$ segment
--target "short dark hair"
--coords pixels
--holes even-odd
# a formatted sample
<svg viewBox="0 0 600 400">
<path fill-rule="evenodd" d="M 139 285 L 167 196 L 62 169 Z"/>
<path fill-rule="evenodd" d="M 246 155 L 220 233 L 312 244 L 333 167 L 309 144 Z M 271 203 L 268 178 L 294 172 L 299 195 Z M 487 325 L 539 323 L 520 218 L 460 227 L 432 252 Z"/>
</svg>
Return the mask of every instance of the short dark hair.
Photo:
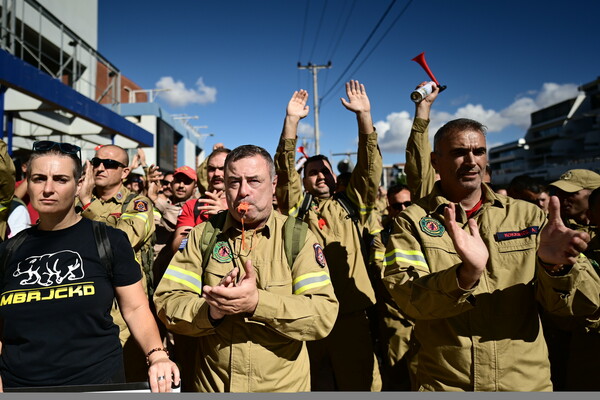
<svg viewBox="0 0 600 400">
<path fill-rule="evenodd" d="M 470 130 L 476 131 L 481 133 L 485 136 L 488 128 L 484 125 L 474 120 L 465 118 L 460 118 L 448 122 L 439 129 L 436 133 L 434 137 L 434 152 L 438 152 L 440 142 L 446 137 L 459 132 Z"/>
<path fill-rule="evenodd" d="M 329 160 L 325 155 L 318 154 L 307 158 L 303 166 L 304 171 L 304 175 L 306 178 L 306 173 L 308 164 L 312 162 L 321 161 L 326 162 L 329 166 L 333 172 L 333 168 L 330 161 Z"/>
<path fill-rule="evenodd" d="M 528 190 L 536 194 L 546 191 L 545 186 L 537 179 L 525 174 L 514 177 L 507 188 L 508 195 L 512 197 L 518 198 L 523 191 Z"/>
<path fill-rule="evenodd" d="M 259 146 L 253 145 L 242 145 L 232 150 L 228 154 L 225 160 L 224 169 L 227 170 L 228 165 L 241 159 L 253 157 L 258 155 L 262 157 L 266 161 L 268 166 L 271 179 L 275 179 L 275 168 L 273 160 L 270 154 L 263 148 Z"/>
<path fill-rule="evenodd" d="M 395 184 L 391 186 L 390 186 L 387 191 L 387 196 L 388 200 L 390 200 L 392 196 L 404 190 L 409 190 L 408 186 L 403 184 Z"/>
<path fill-rule="evenodd" d="M 27 162 L 27 166 L 26 177 L 28 178 L 30 177 L 31 169 L 32 162 L 36 159 L 47 155 L 58 156 L 68 158 L 72 160 L 74 165 L 73 174 L 75 181 L 77 181 L 82 177 L 83 169 L 81 161 L 77 154 L 73 154 L 65 153 L 61 151 L 57 148 L 53 148 L 47 151 L 42 151 L 40 152 L 36 151 L 32 152 Z"/>
</svg>

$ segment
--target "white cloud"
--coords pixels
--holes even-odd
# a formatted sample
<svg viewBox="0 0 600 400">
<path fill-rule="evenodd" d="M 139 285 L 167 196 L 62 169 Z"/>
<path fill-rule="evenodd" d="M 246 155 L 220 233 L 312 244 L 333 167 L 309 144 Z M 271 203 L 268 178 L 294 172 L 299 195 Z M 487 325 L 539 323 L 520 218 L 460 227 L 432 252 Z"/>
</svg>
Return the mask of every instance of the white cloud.
<svg viewBox="0 0 600 400">
<path fill-rule="evenodd" d="M 176 81 L 170 76 L 160 77 L 160 80 L 156 83 L 156 87 L 162 89 L 169 89 L 169 91 L 160 92 L 160 97 L 173 107 L 183 107 L 193 103 L 202 104 L 214 103 L 216 100 L 217 89 L 205 85 L 202 78 L 199 78 L 196 83 L 196 88 L 187 88 L 184 82 L 180 81 Z"/>
<path fill-rule="evenodd" d="M 489 133 L 500 132 L 510 126 L 516 126 L 524 130 L 530 126 L 530 114 L 535 111 L 574 97 L 578 95 L 577 84 L 567 84 L 545 83 L 539 91 L 529 91 L 524 95 L 505 108 L 499 111 L 487 109 L 481 104 L 468 104 L 457 109 L 454 113 L 442 112 L 432 109 L 430 117 L 429 133 L 431 138 L 442 125 L 450 120 L 458 118 L 470 118 L 478 121 L 486 125 Z M 375 126 L 381 137 L 380 146 L 383 151 L 395 153 L 403 153 L 409 136 L 413 115 L 406 111 L 392 113 L 387 116 L 385 121 L 375 121 Z"/>
</svg>

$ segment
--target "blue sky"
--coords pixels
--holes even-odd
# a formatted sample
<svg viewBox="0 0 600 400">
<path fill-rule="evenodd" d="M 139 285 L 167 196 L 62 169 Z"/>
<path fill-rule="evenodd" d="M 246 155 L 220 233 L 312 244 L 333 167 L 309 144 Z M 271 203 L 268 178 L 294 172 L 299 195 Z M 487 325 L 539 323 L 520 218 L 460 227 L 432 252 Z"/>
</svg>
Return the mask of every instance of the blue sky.
<svg viewBox="0 0 600 400">
<path fill-rule="evenodd" d="M 230 148 L 250 143 L 259 145 L 274 153 L 280 133 L 286 105 L 294 90 L 302 88 L 309 90 L 311 113 L 301 123 L 301 136 L 310 139 L 314 124 L 312 79 L 309 71 L 297 69 L 297 63 L 325 64 L 331 60 L 332 68 L 319 71 L 321 154 L 355 151 L 357 134 L 355 117 L 341 105 L 339 98 L 345 95 L 344 84 L 348 79 L 357 79 L 365 84 L 372 106 L 373 119 L 378 130 L 385 164 L 404 162 L 404 151 L 414 111 L 409 94 L 419 82 L 429 79 L 423 69 L 410 59 L 423 51 L 435 77 L 449 88 L 437 98 L 432 115 L 432 130 L 455 117 L 470 117 L 488 125 L 488 146 L 508 142 L 523 136 L 529 124 L 529 114 L 538 109 L 576 95 L 577 87 L 600 76 L 600 45 L 596 25 L 600 2 L 579 0 L 564 1 L 398 0 L 255 0 L 175 0 L 168 2 L 153 0 L 99 0 L 99 51 L 127 76 L 145 89 L 168 88 L 157 100 L 171 114 L 198 115 L 191 125 L 208 126 L 200 131 L 215 134 L 206 140 L 207 148 L 220 141 Z M 392 2 L 388 13 L 367 44 L 367 39 Z"/>
</svg>

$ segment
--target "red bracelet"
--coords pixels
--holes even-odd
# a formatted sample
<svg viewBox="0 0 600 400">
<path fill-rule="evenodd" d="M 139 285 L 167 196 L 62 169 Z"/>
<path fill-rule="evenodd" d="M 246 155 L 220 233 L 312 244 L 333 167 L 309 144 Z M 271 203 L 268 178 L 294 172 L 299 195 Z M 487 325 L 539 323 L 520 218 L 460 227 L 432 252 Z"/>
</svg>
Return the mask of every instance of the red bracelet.
<svg viewBox="0 0 600 400">
<path fill-rule="evenodd" d="M 167 357 L 169 357 L 169 353 L 167 349 L 165 348 L 153 348 L 153 349 L 149 351 L 146 355 L 146 359 L 147 365 L 150 365 L 150 361 L 149 358 L 153 353 L 158 351 L 162 351 L 166 353 Z"/>
</svg>

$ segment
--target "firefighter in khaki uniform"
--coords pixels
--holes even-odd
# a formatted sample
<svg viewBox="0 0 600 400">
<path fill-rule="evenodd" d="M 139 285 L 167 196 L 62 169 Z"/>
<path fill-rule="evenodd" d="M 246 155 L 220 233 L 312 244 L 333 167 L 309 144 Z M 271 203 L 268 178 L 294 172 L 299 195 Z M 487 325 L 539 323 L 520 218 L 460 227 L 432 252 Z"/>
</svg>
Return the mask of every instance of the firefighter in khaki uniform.
<svg viewBox="0 0 600 400">
<path fill-rule="evenodd" d="M 552 198 L 549 218 L 535 205 L 496 194 L 482 181 L 487 161 L 484 127 L 476 121 L 462 119 L 448 122 L 436 135 L 430 161 L 441 177 L 431 193 L 408 208 L 397 219 L 386 253 L 384 282 L 402 311 L 415 320 L 415 335 L 420 345 L 416 378 L 419 390 L 526 391 L 552 391 L 548 353 L 539 318 L 538 303 L 550 312 L 560 314 L 592 315 L 600 304 L 600 279 L 587 259 L 579 254 L 586 248 L 587 234 L 570 230 L 562 224 L 557 198 Z"/>
<path fill-rule="evenodd" d="M 340 306 L 339 315 L 331 334 L 325 340 L 309 343 L 309 349 L 313 390 L 376 391 L 381 390 L 381 377 L 372 344 L 371 332 L 365 310 L 375 303 L 375 294 L 369 278 L 363 253 L 363 232 L 368 224 L 377 197 L 382 171 L 382 159 L 377 143 L 377 136 L 372 123 L 369 100 L 363 85 L 356 81 L 346 83 L 346 93 L 349 100 L 342 99 L 343 106 L 356 114 L 359 132 L 357 165 L 353 172 L 344 194 L 357 211 L 358 219 L 355 223 L 340 202 L 334 198 L 335 177 L 328 159 L 323 156 L 312 156 L 304 165 L 304 178 L 302 182 L 295 168 L 296 133 L 299 121 L 308 114 L 307 93 L 304 89 L 294 93 L 288 105 L 283 129 L 275 160 L 278 177 L 277 198 L 281 213 L 297 216 L 305 197 L 301 183 L 314 198 L 303 219 L 324 246 L 325 257 L 329 260 L 332 281 Z"/>
<path fill-rule="evenodd" d="M 136 259 L 140 265 L 142 272 L 142 283 L 144 290 L 148 294 L 149 272 L 142 265 L 146 246 L 152 246 L 150 239 L 155 229 L 152 208 L 152 204 L 149 199 L 143 196 L 134 196 L 122 183 L 130 172 L 127 152 L 119 146 L 113 145 L 108 145 L 100 147 L 91 162 L 86 161 L 84 180 L 79 195 L 79 200 L 83 207 L 82 216 L 94 220 L 104 222 L 108 225 L 119 229 L 125 232 L 135 252 Z M 128 381 L 145 380 L 144 361 L 144 355 L 133 340 L 129 340 L 130 333 L 119 311 L 115 306 L 111 313 L 115 322 L 119 326 L 121 343 L 124 347 L 125 368 Z M 128 203 L 123 213 L 123 205 Z"/>
<path fill-rule="evenodd" d="M 337 316 L 338 304 L 334 294 L 323 252 L 314 235 L 309 230 L 293 265 L 289 265 L 284 248 L 283 227 L 287 218 L 272 210 L 272 197 L 277 183 L 271 156 L 261 147 L 246 145 L 233 150 L 227 157 L 225 163 L 225 190 L 229 210 L 214 247 L 202 250 L 202 232 L 212 221 L 199 224 L 191 230 L 185 247 L 175 255 L 157 288 L 154 299 L 159 316 L 169 329 L 177 333 L 198 337 L 196 378 L 194 384 L 196 390 L 204 392 L 304 392 L 310 390 L 309 362 L 305 341 L 321 339 L 329 333 Z M 248 205 L 247 211 L 242 211 L 239 206 Z M 209 259 L 204 259 L 204 254 L 210 254 Z"/>
</svg>

